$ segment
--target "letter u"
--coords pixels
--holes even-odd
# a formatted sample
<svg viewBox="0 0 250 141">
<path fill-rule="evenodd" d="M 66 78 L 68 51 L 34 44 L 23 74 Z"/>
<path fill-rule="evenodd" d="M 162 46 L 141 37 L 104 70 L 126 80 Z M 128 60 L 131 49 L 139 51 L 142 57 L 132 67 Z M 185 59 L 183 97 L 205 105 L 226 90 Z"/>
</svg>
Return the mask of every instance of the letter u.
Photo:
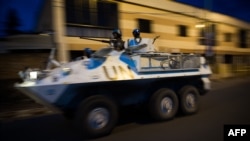
<svg viewBox="0 0 250 141">
<path fill-rule="evenodd" d="M 111 80 L 117 80 L 118 78 L 117 70 L 116 70 L 115 66 L 112 66 L 112 69 L 115 75 L 113 77 L 109 75 L 111 74 L 109 73 L 107 67 L 105 66 L 103 66 L 104 72 L 107 78 Z"/>
</svg>

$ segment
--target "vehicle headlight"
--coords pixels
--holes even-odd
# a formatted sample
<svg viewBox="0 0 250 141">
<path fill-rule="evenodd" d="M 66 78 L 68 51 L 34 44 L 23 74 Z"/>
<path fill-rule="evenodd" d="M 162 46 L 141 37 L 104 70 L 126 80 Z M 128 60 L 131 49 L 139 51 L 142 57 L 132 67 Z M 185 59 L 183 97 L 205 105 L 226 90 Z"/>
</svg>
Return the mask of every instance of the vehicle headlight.
<svg viewBox="0 0 250 141">
<path fill-rule="evenodd" d="M 35 80 L 40 80 L 46 76 L 46 74 L 38 70 L 32 70 L 27 72 L 26 80 L 37 81 Z"/>
<path fill-rule="evenodd" d="M 48 71 L 42 71 L 38 69 L 34 69 L 26 68 L 25 70 L 21 71 L 18 73 L 19 75 L 23 80 L 24 81 L 33 81 L 40 80 L 46 77 L 47 77 Z"/>
<path fill-rule="evenodd" d="M 38 78 L 38 72 L 36 71 L 32 71 L 30 72 L 29 73 L 29 78 L 35 80 Z"/>
</svg>

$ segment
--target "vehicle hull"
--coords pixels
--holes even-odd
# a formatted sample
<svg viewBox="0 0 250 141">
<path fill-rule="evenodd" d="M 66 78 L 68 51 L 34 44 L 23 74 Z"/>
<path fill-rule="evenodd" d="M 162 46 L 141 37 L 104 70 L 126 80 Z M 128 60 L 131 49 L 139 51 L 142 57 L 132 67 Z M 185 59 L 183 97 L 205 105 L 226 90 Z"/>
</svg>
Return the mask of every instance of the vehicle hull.
<svg viewBox="0 0 250 141">
<path fill-rule="evenodd" d="M 209 87 L 210 83 L 209 79 L 203 76 L 199 75 L 190 76 L 153 78 L 151 78 L 128 80 L 104 81 L 100 82 L 84 83 L 59 84 L 51 85 L 41 85 L 27 86 L 20 84 L 16 84 L 15 87 L 31 98 L 40 103 L 48 107 L 54 111 L 59 111 L 70 108 L 71 109 L 76 108 L 78 105 L 84 98 L 95 95 L 105 95 L 110 97 L 114 99 L 121 106 L 139 104 L 143 103 L 148 100 L 151 95 L 157 90 L 161 88 L 171 88 L 177 92 L 180 88 L 188 84 L 190 85 L 194 85 L 198 88 L 200 92 L 206 91 L 210 88 L 204 87 L 204 82 Z M 204 79 L 207 81 L 202 81 Z"/>
</svg>

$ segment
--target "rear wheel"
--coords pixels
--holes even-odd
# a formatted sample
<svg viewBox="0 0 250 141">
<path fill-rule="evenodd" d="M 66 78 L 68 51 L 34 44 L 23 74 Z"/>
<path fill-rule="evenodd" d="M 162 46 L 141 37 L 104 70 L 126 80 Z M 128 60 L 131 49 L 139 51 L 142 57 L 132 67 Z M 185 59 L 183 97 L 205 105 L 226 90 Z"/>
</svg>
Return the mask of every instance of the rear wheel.
<svg viewBox="0 0 250 141">
<path fill-rule="evenodd" d="M 192 114 L 197 112 L 199 108 L 199 102 L 200 96 L 198 91 L 197 88 L 196 88 L 192 86 L 185 86 L 179 91 L 180 101 L 180 107 L 183 113 L 186 114 Z"/>
<path fill-rule="evenodd" d="M 90 137 L 96 137 L 106 135 L 110 133 L 115 126 L 118 116 L 117 107 L 115 103 L 110 99 L 106 97 L 102 96 L 92 96 L 83 101 L 80 106 L 77 112 L 77 123 L 79 127 L 81 127 L 86 135 Z"/>
<path fill-rule="evenodd" d="M 158 120 L 162 121 L 163 120 L 168 120 L 173 118 L 176 114 L 178 110 L 178 100 L 177 96 L 174 91 L 173 91 L 169 89 L 164 88 L 157 91 L 157 92 L 153 94 L 150 100 L 149 104 L 149 108 L 151 116 L 155 119 Z"/>
</svg>

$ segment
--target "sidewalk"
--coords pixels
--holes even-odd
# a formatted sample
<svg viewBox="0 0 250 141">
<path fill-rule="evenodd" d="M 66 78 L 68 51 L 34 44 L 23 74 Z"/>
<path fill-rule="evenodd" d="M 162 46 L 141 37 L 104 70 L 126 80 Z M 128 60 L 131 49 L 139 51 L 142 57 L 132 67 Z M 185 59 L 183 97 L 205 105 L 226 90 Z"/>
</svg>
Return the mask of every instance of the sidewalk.
<svg viewBox="0 0 250 141">
<path fill-rule="evenodd" d="M 219 74 L 213 74 L 209 77 L 211 81 L 221 81 L 230 79 L 234 79 L 249 78 L 250 76 L 250 75 L 239 75 L 233 76 L 223 77 Z"/>
<path fill-rule="evenodd" d="M 238 76 L 230 77 L 222 78 L 217 75 L 213 75 L 215 76 L 211 76 L 213 77 L 211 78 L 210 79 L 212 83 L 211 87 L 211 91 L 225 88 L 225 86 L 235 87 L 233 86 L 243 83 L 249 83 L 249 87 L 250 85 L 250 75 L 246 76 Z"/>
</svg>

